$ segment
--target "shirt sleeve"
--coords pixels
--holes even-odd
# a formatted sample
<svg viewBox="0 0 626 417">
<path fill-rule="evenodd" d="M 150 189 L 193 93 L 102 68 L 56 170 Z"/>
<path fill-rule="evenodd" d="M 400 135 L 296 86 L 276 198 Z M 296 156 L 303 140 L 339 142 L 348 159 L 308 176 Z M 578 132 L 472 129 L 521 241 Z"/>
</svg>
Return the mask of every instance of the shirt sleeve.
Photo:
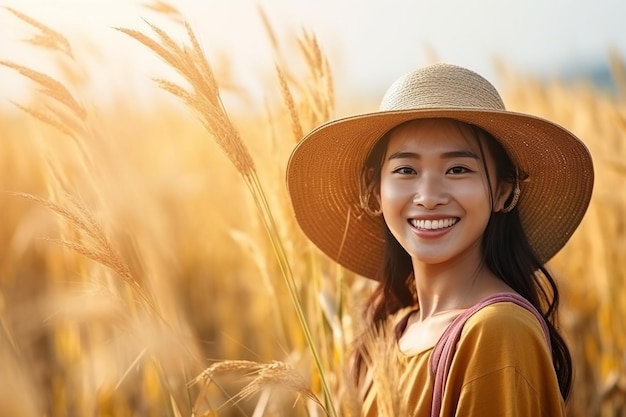
<svg viewBox="0 0 626 417">
<path fill-rule="evenodd" d="M 525 309 L 512 303 L 498 303 L 484 308 L 475 314 L 466 322 L 458 342 L 447 380 L 442 403 L 442 416 L 503 416 L 514 417 L 537 416 L 556 417 L 565 415 L 565 408 L 552 362 L 550 350 L 541 327 L 534 315 Z"/>
</svg>

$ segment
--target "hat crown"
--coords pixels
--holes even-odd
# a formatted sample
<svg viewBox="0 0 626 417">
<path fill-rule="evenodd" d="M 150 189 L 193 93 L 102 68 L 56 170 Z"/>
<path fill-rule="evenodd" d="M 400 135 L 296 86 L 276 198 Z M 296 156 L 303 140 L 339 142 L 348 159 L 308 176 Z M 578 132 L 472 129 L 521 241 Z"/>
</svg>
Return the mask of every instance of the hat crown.
<svg viewBox="0 0 626 417">
<path fill-rule="evenodd" d="M 380 106 L 380 111 L 389 111 L 419 109 L 424 108 L 445 108 L 476 109 L 504 111 L 505 107 L 503 101 L 494 86 L 487 80 L 478 74 L 465 68 L 453 65 L 440 63 L 410 72 L 397 79 L 385 93 Z"/>
</svg>

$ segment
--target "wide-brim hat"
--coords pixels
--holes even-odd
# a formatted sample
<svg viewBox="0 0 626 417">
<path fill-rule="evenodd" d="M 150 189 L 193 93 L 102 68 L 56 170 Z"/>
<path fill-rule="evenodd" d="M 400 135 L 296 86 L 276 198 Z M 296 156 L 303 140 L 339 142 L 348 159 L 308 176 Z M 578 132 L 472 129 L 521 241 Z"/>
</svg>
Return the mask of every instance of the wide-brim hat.
<svg viewBox="0 0 626 417">
<path fill-rule="evenodd" d="M 542 263 L 547 262 L 564 246 L 580 223 L 590 202 L 594 176 L 591 156 L 583 142 L 566 129 L 550 121 L 531 115 L 507 111 L 495 87 L 481 76 L 471 70 L 448 64 L 436 64 L 405 74 L 393 83 L 384 96 L 379 111 L 330 121 L 314 129 L 299 142 L 289 160 L 287 171 L 287 186 L 296 220 L 305 234 L 320 250 L 346 268 L 362 276 L 376 279 L 382 265 L 385 241 L 382 216 L 373 216 L 360 207 L 360 182 L 362 167 L 374 144 L 391 129 L 405 122 L 416 119 L 448 118 L 477 126 L 490 133 L 503 147 L 517 168 L 529 176 L 520 184 L 521 192 L 517 207 L 523 228 L 531 246 Z"/>
</svg>

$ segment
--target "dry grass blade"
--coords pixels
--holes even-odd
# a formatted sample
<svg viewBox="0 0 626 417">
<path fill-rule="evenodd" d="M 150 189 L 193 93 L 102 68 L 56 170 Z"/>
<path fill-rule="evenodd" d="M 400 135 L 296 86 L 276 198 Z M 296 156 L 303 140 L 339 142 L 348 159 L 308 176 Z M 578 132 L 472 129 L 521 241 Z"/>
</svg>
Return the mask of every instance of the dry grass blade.
<svg viewBox="0 0 626 417">
<path fill-rule="evenodd" d="M 306 31 L 303 31 L 302 39 L 298 40 L 301 50 L 304 54 L 306 60 L 310 69 L 317 71 L 322 71 L 324 67 L 323 63 L 324 59 L 320 48 L 317 40 L 314 35 Z"/>
<path fill-rule="evenodd" d="M 198 76 L 195 71 L 191 54 L 188 54 L 184 46 L 180 46 L 163 30 L 156 25 L 146 21 L 146 23 L 158 37 L 163 48 L 171 53 L 173 60 L 167 61 L 169 65 L 175 68 L 182 75 L 186 77 L 194 78 Z"/>
<path fill-rule="evenodd" d="M 86 132 L 85 122 L 87 115 L 85 107 L 80 103 L 63 83 L 43 73 L 7 60 L 0 60 L 0 64 L 14 70 L 18 73 L 37 84 L 40 88 L 39 92 L 47 99 L 40 109 L 12 102 L 16 107 L 33 117 L 73 139 L 82 157 L 82 161 L 91 164 L 91 158 L 81 140 Z M 67 40 L 63 38 L 66 44 Z M 61 48 L 52 48 L 56 50 Z"/>
<path fill-rule="evenodd" d="M 245 177 L 251 176 L 255 169 L 253 160 L 239 133 L 232 123 L 222 104 L 217 84 L 212 71 L 190 27 L 186 25 L 191 44 L 191 48 L 179 46 L 163 31 L 155 25 L 149 24 L 152 29 L 159 37 L 160 43 L 140 32 L 122 28 L 118 29 L 146 46 L 178 71 L 190 85 L 190 90 L 173 83 L 161 80 L 157 81 L 162 88 L 181 99 L 190 107 L 197 112 L 202 122 L 218 145 L 241 174 Z"/>
<path fill-rule="evenodd" d="M 64 105 L 73 112 L 73 114 L 81 120 L 84 120 L 86 116 L 86 111 L 82 105 L 77 101 L 66 87 L 59 81 L 45 74 L 9 61 L 0 60 L 0 65 L 2 65 L 14 69 L 22 75 L 30 79 L 45 89 L 41 92 L 46 95 Z"/>
<path fill-rule="evenodd" d="M 258 371 L 263 366 L 257 362 L 244 360 L 229 360 L 223 361 L 215 362 L 196 377 L 188 383 L 188 388 L 203 381 L 210 381 L 216 375 L 227 373 L 249 373 Z"/>
<path fill-rule="evenodd" d="M 270 42 L 272 46 L 276 51 L 280 49 L 278 39 L 274 31 L 267 15 L 261 5 L 257 5 L 257 10 L 261 19 L 262 23 Z"/>
<path fill-rule="evenodd" d="M 195 91 L 191 92 L 184 88 L 174 83 L 164 80 L 155 80 L 161 88 L 179 98 L 189 107 L 201 115 L 200 120 L 205 128 L 214 138 L 216 142 L 241 175 L 248 177 L 252 176 L 255 170 L 254 163 L 246 147 L 243 143 L 238 132 L 226 116 L 226 113 L 218 108 L 212 107 L 210 103 L 198 96 Z"/>
<path fill-rule="evenodd" d="M 207 389 L 213 381 L 215 376 L 222 374 L 233 374 L 231 373 L 239 374 L 243 373 L 245 374 L 257 371 L 261 365 L 253 361 L 241 360 L 230 360 L 226 361 L 215 362 L 187 384 L 188 388 L 201 383 L 202 383 L 202 386 L 198 393 L 192 409 L 192 416 L 195 416 L 200 404 L 203 400 Z"/>
<path fill-rule="evenodd" d="M 189 106 L 197 112 L 205 127 L 214 137 L 216 142 L 242 175 L 248 177 L 255 171 L 254 163 L 247 148 L 241 139 L 239 133 L 232 123 L 222 104 L 217 83 L 212 70 L 190 26 L 186 23 L 187 34 L 191 43 L 191 48 L 180 46 L 162 30 L 155 25 L 148 23 L 151 28 L 159 37 L 160 43 L 140 32 L 122 28 L 118 29 L 146 46 L 179 72 L 190 85 L 190 90 L 170 82 L 159 80 L 159 85 L 167 91 L 180 98 Z"/>
<path fill-rule="evenodd" d="M 298 41 L 301 50 L 310 69 L 312 74 L 313 84 L 311 98 L 315 104 L 313 108 L 317 116 L 316 124 L 323 122 L 329 119 L 332 113 L 334 105 L 334 91 L 332 78 L 329 64 L 321 50 L 315 36 L 305 31 L 303 34 L 302 39 Z M 320 95 L 319 92 L 325 92 L 325 94 Z"/>
<path fill-rule="evenodd" d="M 181 22 L 184 20 L 179 10 L 168 2 L 160 1 L 154 1 L 151 3 L 141 5 L 145 8 L 156 12 L 162 14 L 166 15 L 172 18 L 176 21 Z"/>
<path fill-rule="evenodd" d="M 131 372 L 139 363 L 146 353 L 147 349 L 144 348 L 136 357 L 133 361 L 127 368 L 116 384 L 114 389 L 117 390 L 126 378 Z"/>
<path fill-rule="evenodd" d="M 328 112 L 324 114 L 328 119 L 332 114 L 334 110 L 335 97 L 334 84 L 330 63 L 326 58 L 324 61 L 324 78 L 326 82 L 325 85 L 327 94 L 325 103 L 327 106 Z"/>
<path fill-rule="evenodd" d="M 148 36 L 139 31 L 125 28 L 117 28 L 115 29 L 129 36 L 138 41 L 148 48 L 154 52 L 160 57 L 168 64 L 178 69 L 177 59 L 172 53 L 162 46 L 157 42 Z"/>
<path fill-rule="evenodd" d="M 84 242 L 77 242 L 60 239 L 48 239 L 62 245 L 82 255 L 107 267 L 117 274 L 123 281 L 130 285 L 131 289 L 141 298 L 156 316 L 165 322 L 159 313 L 151 299 L 136 280 L 129 269 L 112 247 L 100 225 L 91 215 L 85 206 L 70 195 L 65 196 L 74 207 L 74 211 L 68 209 L 55 202 L 28 193 L 13 193 L 13 194 L 36 202 L 51 210 L 61 216 L 80 233 L 89 239 Z"/>
<path fill-rule="evenodd" d="M 392 416 L 405 415 L 404 410 L 402 405 L 406 403 L 402 401 L 402 397 L 403 391 L 397 385 L 400 380 L 398 364 L 394 361 L 396 357 L 393 350 L 393 344 L 388 342 L 394 338 L 388 336 L 394 333 L 389 322 L 378 329 L 373 329 L 364 333 L 364 345 L 368 366 L 368 377 L 376 393 L 377 407 L 381 416 Z"/>
<path fill-rule="evenodd" d="M 54 115 L 49 114 L 32 108 L 21 105 L 15 102 L 11 101 L 12 105 L 13 104 L 21 110 L 32 116 L 38 120 L 58 130 L 62 133 L 70 137 L 78 142 L 75 133 L 72 129 L 68 127 L 60 120 Z"/>
<path fill-rule="evenodd" d="M 289 112 L 294 139 L 297 143 L 303 136 L 303 130 L 293 97 L 293 96 L 288 86 L 287 81 L 283 72 L 278 65 L 276 69 L 280 86 L 281 94 Z"/>
<path fill-rule="evenodd" d="M 133 280 L 132 276 L 124 264 L 120 263 L 118 259 L 111 257 L 110 253 L 91 248 L 81 243 L 59 239 L 45 239 L 51 242 L 57 243 L 70 249 L 90 259 L 108 267 L 121 277 L 125 281 L 138 286 L 138 284 Z"/>
<path fill-rule="evenodd" d="M 204 83 L 207 86 L 205 98 L 216 105 L 218 107 L 226 114 L 219 95 L 219 87 L 212 68 L 206 58 L 201 46 L 190 25 L 186 21 L 185 23 L 186 32 L 192 47 L 191 49 L 185 49 L 186 53 L 190 54 Z M 193 76 L 189 81 L 193 84 Z M 201 87 L 202 83 L 198 86 Z"/>
<path fill-rule="evenodd" d="M 219 89 L 212 70 L 205 59 L 199 44 L 190 27 L 185 23 L 188 36 L 192 46 L 191 48 L 180 46 L 164 31 L 157 26 L 148 22 L 146 22 L 157 36 L 159 37 L 160 43 L 147 36 L 135 31 L 130 31 L 126 29 L 118 29 L 123 32 L 130 35 L 151 49 L 188 81 L 197 94 L 201 96 L 215 107 L 221 107 L 221 101 L 219 98 Z"/>
<path fill-rule="evenodd" d="M 82 134 L 84 130 L 84 126 L 80 122 L 73 118 L 69 116 L 66 112 L 59 108 L 46 105 L 45 108 L 50 113 L 51 117 L 59 121 L 59 123 L 67 127 L 71 131 L 75 133 L 74 140 Z M 78 144 L 79 142 L 77 139 L 76 141 Z"/>
<path fill-rule="evenodd" d="M 4 7 L 21 20 L 39 30 L 40 30 L 41 34 L 35 36 L 28 41 L 33 45 L 43 47 L 47 49 L 58 50 L 73 58 L 70 44 L 66 38 L 61 34 L 38 21 L 10 7 Z"/>
<path fill-rule="evenodd" d="M 177 403 L 172 394 L 169 395 L 170 403 L 172 408 L 173 414 L 174 412 L 174 417 L 183 417 L 183 415 L 179 408 Z"/>
<path fill-rule="evenodd" d="M 246 386 L 238 392 L 236 399 L 242 400 L 269 389 L 286 389 L 292 391 L 309 399 L 320 406 L 320 408 L 326 412 L 322 404 L 315 394 L 309 389 L 304 378 L 288 363 L 281 361 L 274 361 L 270 363 L 260 363 L 252 361 L 242 360 L 230 360 L 217 362 L 213 364 L 190 382 L 187 386 L 192 386 L 204 381 L 204 387 L 199 394 L 196 403 L 196 408 L 202 397 L 208 384 L 218 375 L 229 374 L 243 374 L 244 379 L 250 379 Z"/>
<path fill-rule="evenodd" d="M 200 114 L 205 111 L 211 110 L 206 106 L 204 102 L 197 100 L 196 96 L 191 92 L 187 89 L 179 85 L 167 80 L 161 79 L 154 79 L 154 80 L 160 88 L 179 98 L 186 106 L 194 110 Z"/>
<path fill-rule="evenodd" d="M 251 396 L 263 390 L 270 388 L 278 388 L 291 390 L 310 399 L 320 406 L 324 410 L 323 405 L 315 395 L 308 387 L 303 377 L 295 371 L 295 369 L 288 363 L 280 361 L 274 361 L 261 367 L 255 374 L 253 380 L 244 387 L 237 395 L 243 399 Z"/>
<path fill-rule="evenodd" d="M 333 79 L 330 64 L 324 55 L 314 35 L 304 31 L 302 36 L 297 39 L 298 49 L 303 56 L 309 72 L 309 78 L 304 81 L 285 70 L 285 65 L 276 65 L 281 94 L 290 114 L 292 130 L 298 141 L 303 135 L 303 131 L 308 130 L 330 119 L 334 111 L 334 92 Z M 298 103 L 288 85 L 294 84 L 301 96 Z"/>
<path fill-rule="evenodd" d="M 609 50 L 609 63 L 612 77 L 615 83 L 617 92 L 622 96 L 626 96 L 626 62 L 624 62 L 619 53 L 615 49 Z"/>
<path fill-rule="evenodd" d="M 341 396 L 341 404 L 342 410 L 341 415 L 344 417 L 361 417 L 363 404 L 362 397 L 357 386 L 352 377 L 347 370 L 342 373 L 342 380 L 340 396 Z"/>
<path fill-rule="evenodd" d="M 30 194 L 24 193 L 15 193 L 15 195 L 34 201 L 38 203 L 60 215 L 64 218 L 73 226 L 78 230 L 84 233 L 88 236 L 100 247 L 108 251 L 113 252 L 99 223 L 93 218 L 85 206 L 69 194 L 64 195 L 76 210 L 72 211 L 64 207 L 59 204 L 44 198 Z"/>
</svg>

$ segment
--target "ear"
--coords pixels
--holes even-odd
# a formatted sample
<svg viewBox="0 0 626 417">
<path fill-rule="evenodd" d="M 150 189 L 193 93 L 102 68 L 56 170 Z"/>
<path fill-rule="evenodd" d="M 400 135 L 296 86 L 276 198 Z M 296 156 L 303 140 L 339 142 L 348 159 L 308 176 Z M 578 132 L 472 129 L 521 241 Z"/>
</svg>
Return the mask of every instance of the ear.
<svg viewBox="0 0 626 417">
<path fill-rule="evenodd" d="M 494 203 L 493 212 L 501 212 L 506 206 L 506 202 L 512 200 L 513 196 L 515 185 L 511 183 L 503 181 L 500 181 L 496 191 L 496 195 L 494 197 Z"/>
<path fill-rule="evenodd" d="M 375 200 L 378 207 L 376 211 L 377 215 L 380 214 L 382 214 L 382 203 L 380 193 L 380 189 L 379 187 L 373 190 L 372 191 L 372 196 Z"/>
<path fill-rule="evenodd" d="M 361 205 L 367 213 L 373 216 L 377 216 L 382 214 L 382 209 L 380 193 L 380 184 L 372 182 L 376 171 L 372 168 L 369 168 L 365 173 L 365 186 L 360 197 L 361 201 Z"/>
<path fill-rule="evenodd" d="M 375 199 L 378 204 L 379 208 L 381 206 L 380 187 L 380 180 L 379 180 L 376 187 L 371 187 L 371 194 Z M 372 182 L 375 175 L 375 171 L 374 168 L 369 168 L 366 174 L 367 178 L 367 182 L 370 183 Z"/>
</svg>

